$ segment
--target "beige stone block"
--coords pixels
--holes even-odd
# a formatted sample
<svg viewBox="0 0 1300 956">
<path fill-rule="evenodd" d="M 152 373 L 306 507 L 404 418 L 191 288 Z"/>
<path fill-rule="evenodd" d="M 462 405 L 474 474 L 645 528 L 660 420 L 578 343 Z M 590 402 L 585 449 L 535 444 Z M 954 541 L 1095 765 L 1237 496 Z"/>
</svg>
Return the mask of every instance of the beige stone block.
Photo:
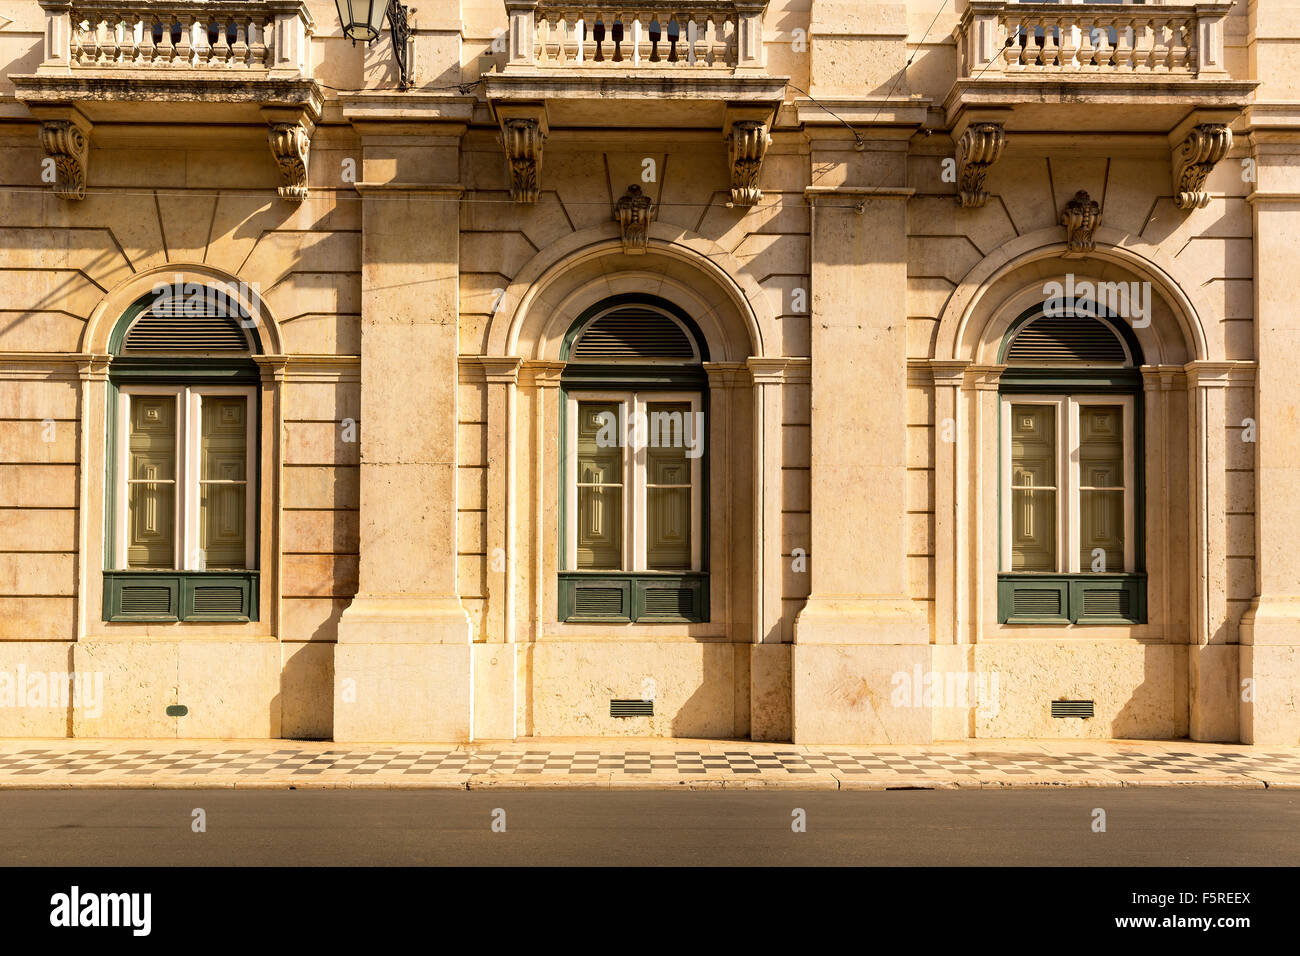
<svg viewBox="0 0 1300 956">
<path fill-rule="evenodd" d="M 331 277 L 324 282 L 317 280 L 321 288 L 328 289 L 328 282 L 336 282 L 336 274 L 359 273 L 361 266 L 361 238 L 359 233 L 325 232 L 284 232 L 276 231 L 263 237 L 241 268 L 240 275 L 268 290 L 291 274 L 310 276 L 314 274 Z"/>
<path fill-rule="evenodd" d="M 135 147 L 128 149 L 95 149 L 91 166 L 92 185 L 100 187 L 159 189 L 183 189 L 186 184 L 186 154 L 182 149 Z"/>
<path fill-rule="evenodd" d="M 11 304 L 10 309 L 38 312 L 49 303 L 58 302 L 60 309 L 74 317 L 87 318 L 103 298 L 103 289 L 86 276 L 74 271 L 43 271 L 45 267 L 39 265 L 29 270 L 17 269 L 0 272 L 0 300 Z"/>
<path fill-rule="evenodd" d="M 343 612 L 350 602 L 350 598 L 324 598 L 294 597 L 286 595 L 282 600 L 280 637 L 287 643 L 314 641 L 319 642 L 332 642 L 336 640 L 338 623 Z"/>
<path fill-rule="evenodd" d="M 343 422 L 302 422 L 288 421 L 284 427 L 284 463 L 291 465 L 359 465 L 359 430 L 347 429 Z M 345 437 L 352 437 L 356 440 L 346 441 Z"/>
<path fill-rule="evenodd" d="M 35 597 L 4 594 L 0 596 L 0 641 L 69 641 L 76 637 L 75 621 L 76 602 L 74 597 Z"/>
<path fill-rule="evenodd" d="M 339 742 L 396 741 L 456 742 L 470 740 L 472 709 L 471 644 L 342 643 L 335 646 L 334 689 L 334 739 Z"/>
<path fill-rule="evenodd" d="M 999 674 L 999 702 L 996 712 L 976 716 L 977 737 L 1032 738 L 1036 737 L 1154 739 L 1178 739 L 1188 734 L 1188 669 L 1186 645 L 1144 644 L 1122 640 L 1064 640 L 1058 641 L 1010 640 L 984 642 L 976 646 L 976 670 Z M 1094 699 L 1096 717 L 1089 719 L 1050 717 L 1050 703 L 1057 699 Z"/>
<path fill-rule="evenodd" d="M 287 354 L 319 354 L 360 355 L 360 330 L 359 313 L 301 313 L 287 323 L 280 323 Z"/>
<path fill-rule="evenodd" d="M 791 644 L 762 643 L 750 646 L 750 735 L 752 740 L 773 741 L 787 741 L 791 739 L 792 727 L 791 702 Z"/>
<path fill-rule="evenodd" d="M 283 668 L 280 677 L 280 735 L 287 739 L 326 740 L 331 738 L 333 730 L 333 685 L 334 647 L 324 643 L 286 644 L 282 645 Z"/>
<path fill-rule="evenodd" d="M 359 491 L 358 468 L 354 466 L 286 466 L 283 471 L 284 492 L 283 507 L 297 509 L 322 510 L 338 509 L 351 510 L 359 508 Z"/>
<path fill-rule="evenodd" d="M 77 389 L 75 383 L 70 381 L 38 381 L 0 380 L 0 408 L 4 409 L 4 418 L 42 421 L 46 419 L 61 420 L 76 420 L 78 416 Z"/>
<path fill-rule="evenodd" d="M 1007 210 L 1018 233 L 1023 234 L 1039 229 L 1058 226 L 1061 210 L 1055 209 L 1056 201 L 1049 174 L 1049 163 L 1045 157 L 1032 157 L 1018 158 L 1013 155 L 1005 155 L 990 168 L 986 178 L 986 188 L 993 195 L 998 197 Z"/>
<path fill-rule="evenodd" d="M 345 417 L 360 422 L 360 385 L 356 382 L 322 383 L 293 381 L 288 383 L 281 389 L 285 420 L 308 420 L 341 422 Z"/>
<path fill-rule="evenodd" d="M 906 507 L 909 512 L 934 512 L 935 506 L 934 473 L 929 470 L 907 470 L 906 475 Z"/>
<path fill-rule="evenodd" d="M 485 535 L 486 513 L 478 510 L 460 510 L 457 515 L 457 545 L 459 552 L 467 554 L 485 554 Z"/>
<path fill-rule="evenodd" d="M 282 588 L 285 595 L 309 597 L 347 597 L 356 593 L 358 584 L 358 559 L 356 555 L 333 554 L 285 554 L 282 559 Z"/>
<path fill-rule="evenodd" d="M 810 487 L 810 472 L 806 469 L 789 469 L 783 471 L 781 477 L 782 511 L 804 512 L 810 509 L 811 494 Z"/>
<path fill-rule="evenodd" d="M 26 737 L 59 738 L 68 736 L 72 712 L 76 704 L 89 705 L 91 709 L 102 707 L 102 681 L 97 690 L 93 681 L 83 685 L 88 694 L 78 691 L 75 696 L 67 676 L 72 669 L 72 653 L 70 645 L 55 643 L 0 643 L 0 737 Z"/>
<path fill-rule="evenodd" d="M 44 351 L 77 352 L 85 327 L 85 322 L 76 316 L 58 312 L 33 309 L 26 310 L 18 321 L 12 321 L 0 326 L 0 351 Z"/>
<path fill-rule="evenodd" d="M 0 595 L 64 596 L 76 594 L 76 566 L 74 554 L 60 553 L 0 553 Z"/>
<path fill-rule="evenodd" d="M 63 508 L 72 508 L 76 506 L 76 465 L 0 464 L 0 507 Z"/>
<path fill-rule="evenodd" d="M 725 149 L 720 142 L 717 148 L 691 151 L 679 150 L 669 154 L 661 171 L 655 221 L 680 227 L 716 240 L 744 217 L 734 215 L 739 209 L 727 210 L 724 203 L 730 199 L 729 190 L 730 175 L 727 166 Z M 760 176 L 760 188 L 770 187 L 762 175 L 768 171 L 766 161 Z M 721 244 L 727 249 L 734 248 L 739 236 Z M 627 184 L 615 182 L 614 186 L 620 197 Z"/>
<path fill-rule="evenodd" d="M 588 641 L 545 641 L 530 645 L 533 678 L 530 693 L 533 734 L 537 736 L 615 736 L 732 737 L 734 725 L 733 650 L 730 644 L 682 642 L 627 641 L 605 639 Z M 654 717 L 615 718 L 608 715 L 610 699 L 651 699 L 655 701 Z"/>
<path fill-rule="evenodd" d="M 948 237 L 958 237 L 974 245 L 979 253 L 986 255 L 1017 236 L 1003 205 L 999 202 L 991 202 L 981 209 L 973 210 L 963 209 L 952 195 L 938 196 L 918 196 L 908 203 L 908 231 L 912 239 Z M 910 269 L 926 276 L 935 274 L 924 259 Z"/>
<path fill-rule="evenodd" d="M 462 233 L 460 254 L 462 263 L 467 270 L 479 272 L 491 271 L 514 277 L 521 268 L 536 252 L 534 246 L 522 234 L 511 232 L 491 232 L 487 233 Z"/>
<path fill-rule="evenodd" d="M 787 469 L 806 468 L 810 467 L 810 430 L 807 425 L 799 424 L 785 424 L 782 429 L 782 467 Z"/>
<path fill-rule="evenodd" d="M 293 322 L 305 316 L 317 314 L 359 316 L 361 311 L 361 281 L 359 272 L 318 272 L 305 270 L 292 272 L 279 281 L 254 278 L 272 317 L 279 322 Z M 359 319 L 349 318 L 349 324 L 358 324 Z M 289 269 L 293 263 L 284 263 L 282 267 Z"/>
<path fill-rule="evenodd" d="M 1240 651 L 1239 645 L 1218 644 L 1214 645 L 1192 645 L 1188 647 L 1189 677 L 1189 737 L 1198 741 L 1235 742 L 1240 740 L 1240 691 L 1238 667 Z"/>
<path fill-rule="evenodd" d="M 942 277 L 955 284 L 959 283 L 984 257 L 981 251 L 964 237 L 950 236 L 911 236 L 908 241 L 908 262 L 918 274 Z"/>
<path fill-rule="evenodd" d="M 177 719 L 177 735 L 202 738 L 274 738 L 280 736 L 281 702 L 280 698 L 281 650 L 278 640 L 254 641 L 179 641 L 177 647 L 178 702 L 188 707 L 188 714 Z"/>
<path fill-rule="evenodd" d="M 548 149 L 544 156 L 542 185 L 544 190 L 554 189 L 564 207 L 565 214 L 577 231 L 611 221 L 613 216 L 613 204 L 618 197 L 612 194 L 602 152 L 591 150 Z M 462 253 L 462 261 L 471 269 L 482 271 L 490 267 L 486 263 L 472 259 Z M 504 168 L 504 157 L 497 161 Z M 505 188 L 503 183 L 495 188 Z"/>
<path fill-rule="evenodd" d="M 515 684 L 517 677 L 517 643 L 493 643 L 472 644 L 474 690 L 474 737 L 479 740 L 490 739 L 510 740 L 516 737 L 516 717 Z"/>
<path fill-rule="evenodd" d="M 927 358 L 934 357 L 934 341 L 938 327 L 938 320 L 924 317 L 910 317 L 907 321 L 907 354 L 909 358 Z M 927 311 L 931 308 L 931 301 L 928 293 L 921 298 L 920 310 Z M 952 284 L 943 279 L 936 279 L 932 282 L 948 291 L 952 290 Z M 909 303 L 917 300 L 909 291 Z M 946 301 L 947 291 L 939 301 Z"/>
<path fill-rule="evenodd" d="M 77 426 L 75 421 L 56 421 L 48 418 L 46 421 L 24 421 L 0 420 L 0 463 L 32 463 L 39 464 L 75 462 L 77 453 Z"/>
<path fill-rule="evenodd" d="M 487 502 L 487 471 L 485 467 L 462 467 L 457 468 L 457 500 L 458 506 L 467 510 L 476 510 L 485 507 Z"/>
<path fill-rule="evenodd" d="M 5 512 L 0 523 L 0 551 L 74 551 L 76 547 L 76 524 L 77 512 L 73 509 L 15 509 Z"/>
<path fill-rule="evenodd" d="M 1242 741 L 1249 744 L 1291 746 L 1300 745 L 1300 665 L 1300 645 L 1241 645 L 1241 676 L 1251 681 L 1249 688 L 1252 700 L 1243 700 L 1241 707 Z"/>
<path fill-rule="evenodd" d="M 798 744 L 907 744 L 928 743 L 932 740 L 931 705 L 895 694 L 901 675 L 909 677 L 915 668 L 929 669 L 932 649 L 927 645 L 857 645 L 796 643 L 793 648 L 793 741 Z"/>
<path fill-rule="evenodd" d="M 323 554 L 356 554 L 359 548 L 358 512 L 352 511 L 286 511 L 282 517 L 282 550 L 287 553 L 293 552 Z"/>
<path fill-rule="evenodd" d="M 807 236 L 785 235 L 751 234 L 744 238 L 732 253 L 751 276 L 761 284 L 776 275 L 803 275 L 807 267 L 809 251 L 809 241 Z"/>
<path fill-rule="evenodd" d="M 487 455 L 487 432 L 482 422 L 475 421 L 461 421 L 458 426 L 458 445 L 457 464 L 463 468 L 478 468 L 486 465 Z"/>
<path fill-rule="evenodd" d="M 102 675 L 104 694 L 102 710 L 98 715 L 77 711 L 72 714 L 73 737 L 174 737 L 191 735 L 181 729 L 186 718 L 167 716 L 166 708 L 183 702 L 179 698 L 179 642 L 170 641 L 130 640 L 77 641 L 73 646 L 73 659 L 76 670 L 85 674 Z"/>
</svg>

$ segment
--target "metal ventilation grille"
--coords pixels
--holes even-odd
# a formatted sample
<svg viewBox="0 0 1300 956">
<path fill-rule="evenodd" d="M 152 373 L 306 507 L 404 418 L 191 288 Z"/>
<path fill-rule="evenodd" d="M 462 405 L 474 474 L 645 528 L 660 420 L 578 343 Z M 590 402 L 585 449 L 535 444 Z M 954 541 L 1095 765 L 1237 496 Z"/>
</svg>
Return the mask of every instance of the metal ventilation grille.
<svg viewBox="0 0 1300 956">
<path fill-rule="evenodd" d="M 1062 614 L 1061 599 L 1061 591 L 1054 589 L 1030 589 L 1026 588 L 1013 590 L 1012 610 L 1016 616 L 1053 616 Z"/>
<path fill-rule="evenodd" d="M 642 307 L 625 307 L 609 313 L 597 319 L 583 331 L 571 350 L 570 360 L 580 362 L 637 362 L 658 361 L 693 362 L 699 360 L 693 342 L 679 323 L 658 311 Z"/>
<path fill-rule="evenodd" d="M 616 587 L 577 587 L 574 592 L 574 613 L 583 616 L 620 616 L 626 613 L 624 606 L 624 590 Z"/>
<path fill-rule="evenodd" d="M 1051 704 L 1051 717 L 1056 718 L 1094 718 L 1094 700 L 1053 700 Z"/>
<path fill-rule="evenodd" d="M 1117 616 L 1127 617 L 1130 615 L 1131 597 L 1130 592 L 1126 590 L 1096 589 L 1083 589 L 1083 611 L 1084 615 Z"/>
<path fill-rule="evenodd" d="M 1086 316 L 1056 318 L 1041 317 L 1032 321 L 1017 332 L 1007 352 L 1005 360 L 1008 365 L 1072 364 L 1076 363 L 1126 365 L 1129 361 L 1124 345 L 1113 330 L 1104 321 Z"/>
<path fill-rule="evenodd" d="M 220 587 L 206 586 L 194 588 L 193 596 L 194 612 L 200 614 L 230 614 L 239 615 L 244 613 L 243 600 L 243 589 L 236 587 Z"/>
<path fill-rule="evenodd" d="M 694 612 L 694 594 L 690 589 L 684 588 L 653 587 L 645 589 L 644 596 L 645 612 L 652 614 L 688 616 Z"/>
<path fill-rule="evenodd" d="M 122 588 L 120 609 L 123 614 L 158 614 L 167 615 L 171 614 L 171 590 L 166 587 L 130 586 Z"/>
<path fill-rule="evenodd" d="M 239 324 L 238 318 L 210 308 L 200 315 L 186 315 L 184 302 L 169 306 L 156 305 L 146 311 L 132 324 L 125 337 L 123 349 L 129 352 L 154 351 L 249 351 L 249 341 Z"/>
<path fill-rule="evenodd" d="M 615 717 L 648 716 L 653 716 L 654 710 L 654 700 L 628 700 L 610 699 L 610 716 Z"/>
</svg>

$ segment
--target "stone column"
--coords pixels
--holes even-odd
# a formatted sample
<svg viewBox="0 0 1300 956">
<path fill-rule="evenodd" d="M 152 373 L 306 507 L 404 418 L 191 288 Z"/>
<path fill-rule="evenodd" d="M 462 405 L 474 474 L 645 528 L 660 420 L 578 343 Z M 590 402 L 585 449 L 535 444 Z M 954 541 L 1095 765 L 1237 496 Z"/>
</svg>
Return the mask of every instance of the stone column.
<svg viewBox="0 0 1300 956">
<path fill-rule="evenodd" d="M 1258 182 L 1251 199 L 1254 211 L 1256 355 L 1259 361 L 1256 383 L 1255 535 L 1257 598 L 1240 623 L 1242 693 L 1242 740 L 1249 743 L 1294 745 L 1300 742 L 1300 588 L 1300 549 L 1295 545 L 1300 522 L 1300 379 L 1294 366 L 1300 351 L 1300 312 L 1296 312 L 1293 276 L 1300 254 L 1300 129 L 1295 128 L 1291 107 L 1279 107 L 1276 121 L 1267 116 L 1268 106 L 1252 110 Z"/>
<path fill-rule="evenodd" d="M 798 743 L 924 742 L 931 739 L 931 716 L 925 706 L 893 707 L 890 701 L 894 674 L 929 669 L 931 660 L 927 614 L 908 597 L 906 502 L 907 369 L 905 332 L 907 242 L 905 188 L 830 187 L 809 193 L 812 204 L 811 427 L 811 595 L 796 622 L 793 655 L 793 740 Z M 901 165 L 898 155 L 875 162 Z"/>
<path fill-rule="evenodd" d="M 363 180 L 356 185 L 363 198 L 359 593 L 340 618 L 335 664 L 335 739 L 339 741 L 394 740 L 454 741 L 473 737 L 471 627 L 457 591 L 457 392 L 459 229 L 459 141 L 463 123 L 385 123 L 386 99 L 362 94 L 344 106 L 361 137 Z M 431 114 L 450 105 L 421 102 Z"/>
</svg>

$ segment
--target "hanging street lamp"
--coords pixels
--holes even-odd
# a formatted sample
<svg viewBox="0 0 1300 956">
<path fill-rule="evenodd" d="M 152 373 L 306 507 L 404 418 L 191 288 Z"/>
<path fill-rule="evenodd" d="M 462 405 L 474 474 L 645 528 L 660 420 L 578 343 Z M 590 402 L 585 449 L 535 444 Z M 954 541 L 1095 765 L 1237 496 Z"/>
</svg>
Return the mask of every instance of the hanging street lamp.
<svg viewBox="0 0 1300 956">
<path fill-rule="evenodd" d="M 386 18 L 388 22 L 394 54 L 397 60 L 399 71 L 399 89 L 404 91 L 410 88 L 409 71 L 407 59 L 407 46 L 410 33 L 408 21 L 408 8 L 396 0 L 335 0 L 344 36 L 355 42 L 360 40 L 368 45 L 380 36 Z"/>
</svg>

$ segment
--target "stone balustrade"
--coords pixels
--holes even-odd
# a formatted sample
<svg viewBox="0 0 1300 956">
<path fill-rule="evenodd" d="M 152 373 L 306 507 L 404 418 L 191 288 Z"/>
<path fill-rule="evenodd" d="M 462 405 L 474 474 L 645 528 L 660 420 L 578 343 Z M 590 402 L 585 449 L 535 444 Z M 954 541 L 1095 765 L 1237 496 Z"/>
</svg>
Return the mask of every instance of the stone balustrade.
<svg viewBox="0 0 1300 956">
<path fill-rule="evenodd" d="M 307 76 L 310 71 L 310 37 L 314 24 L 305 4 L 297 0 L 58 0 L 40 0 L 46 14 L 45 58 L 39 72 L 160 70 L 204 72 L 221 71 L 254 71 L 283 76 Z"/>
<path fill-rule="evenodd" d="M 1086 74 L 1109 76 L 1136 74 L 1197 77 L 1208 74 L 1223 74 L 1223 22 L 1232 3 L 1226 2 L 1168 5 L 1149 5 L 1014 3 L 1001 0 L 972 0 L 957 29 L 962 78 Z"/>
<path fill-rule="evenodd" d="M 557 69 L 660 70 L 708 68 L 757 69 L 763 67 L 762 22 L 767 2 L 683 2 L 676 0 L 637 3 L 623 0 L 583 3 L 549 2 L 545 0 L 506 0 L 509 22 L 507 69 Z"/>
</svg>

